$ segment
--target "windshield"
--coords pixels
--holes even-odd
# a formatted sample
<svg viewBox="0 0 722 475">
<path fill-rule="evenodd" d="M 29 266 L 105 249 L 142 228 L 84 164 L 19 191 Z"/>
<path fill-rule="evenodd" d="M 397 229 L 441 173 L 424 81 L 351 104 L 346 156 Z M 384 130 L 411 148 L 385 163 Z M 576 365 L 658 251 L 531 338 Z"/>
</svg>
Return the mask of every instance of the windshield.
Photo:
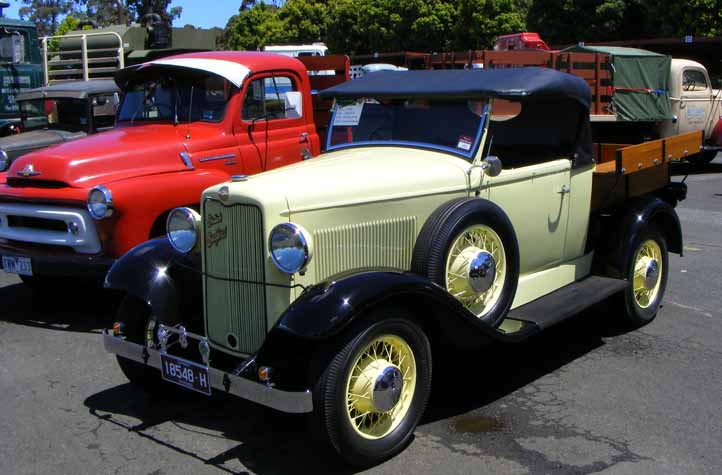
<svg viewBox="0 0 722 475">
<path fill-rule="evenodd" d="M 444 151 L 467 158 L 472 158 L 478 146 L 487 110 L 488 100 L 472 100 L 382 99 L 361 98 L 350 100 L 338 100 L 331 121 L 327 150 L 351 146 L 379 145 L 414 146 Z"/>
<path fill-rule="evenodd" d="M 118 121 L 186 122 L 191 121 L 220 122 L 224 117 L 227 104 L 232 92 L 232 86 L 223 78 L 213 75 L 193 74 L 183 70 L 183 74 L 146 75 L 128 85 L 119 112 Z"/>
<path fill-rule="evenodd" d="M 22 117 L 25 122 L 25 129 L 30 129 L 40 127 L 46 127 L 52 129 L 71 131 L 87 131 L 89 125 L 88 116 L 88 102 L 85 100 L 62 98 L 64 99 L 41 99 L 22 101 L 20 103 Z"/>
</svg>

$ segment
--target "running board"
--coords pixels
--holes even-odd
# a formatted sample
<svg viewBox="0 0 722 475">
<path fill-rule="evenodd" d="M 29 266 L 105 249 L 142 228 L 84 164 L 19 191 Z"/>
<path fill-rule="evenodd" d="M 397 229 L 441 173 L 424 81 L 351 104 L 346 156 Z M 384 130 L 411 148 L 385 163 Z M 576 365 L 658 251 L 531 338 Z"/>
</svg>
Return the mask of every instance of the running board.
<svg viewBox="0 0 722 475">
<path fill-rule="evenodd" d="M 542 330 L 573 316 L 616 293 L 626 289 L 629 281 L 599 276 L 591 276 L 579 281 L 568 285 L 545 296 L 517 308 L 509 312 L 507 319 L 523 322 L 528 325 L 533 325 Z M 508 333 L 504 336 L 510 336 L 515 333 Z"/>
</svg>

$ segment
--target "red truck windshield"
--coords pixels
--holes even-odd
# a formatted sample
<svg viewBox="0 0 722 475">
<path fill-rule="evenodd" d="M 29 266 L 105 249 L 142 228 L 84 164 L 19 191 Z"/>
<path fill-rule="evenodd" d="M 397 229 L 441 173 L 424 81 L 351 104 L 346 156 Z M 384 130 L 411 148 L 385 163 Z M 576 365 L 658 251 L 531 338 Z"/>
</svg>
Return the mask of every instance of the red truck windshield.
<svg viewBox="0 0 722 475">
<path fill-rule="evenodd" d="M 126 90 L 123 101 L 118 113 L 118 121 L 186 122 L 191 121 L 220 122 L 224 117 L 227 104 L 232 92 L 232 86 L 224 79 L 218 76 L 206 75 L 164 75 L 164 77 L 151 76 L 129 84 Z"/>
</svg>

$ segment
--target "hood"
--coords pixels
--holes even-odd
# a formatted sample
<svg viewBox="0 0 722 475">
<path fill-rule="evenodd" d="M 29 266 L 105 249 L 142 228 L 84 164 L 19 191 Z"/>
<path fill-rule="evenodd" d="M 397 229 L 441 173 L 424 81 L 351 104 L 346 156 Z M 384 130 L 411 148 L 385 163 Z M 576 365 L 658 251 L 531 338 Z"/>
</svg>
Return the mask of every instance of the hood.
<svg viewBox="0 0 722 475">
<path fill-rule="evenodd" d="M 326 153 L 317 158 L 250 177 L 244 182 L 230 184 L 230 195 L 240 202 L 249 201 L 266 204 L 284 199 L 291 214 L 315 209 L 336 207 L 367 202 L 388 200 L 458 190 L 466 185 L 469 162 L 444 153 L 399 147 L 362 147 Z M 214 187 L 210 192 L 217 191 L 218 187 Z"/>
<path fill-rule="evenodd" d="M 81 138 L 87 136 L 86 132 L 79 131 L 75 132 L 60 130 L 43 129 L 30 131 L 19 134 L 7 136 L 0 139 L 0 149 L 5 151 L 10 159 L 14 159 L 31 151 L 67 141 Z"/>
<path fill-rule="evenodd" d="M 172 125 L 162 124 L 118 128 L 81 139 L 58 144 L 23 156 L 14 161 L 8 171 L 8 177 L 22 176 L 22 170 L 27 170 L 30 166 L 38 174 L 27 179 L 60 182 L 72 187 L 87 188 L 127 178 L 182 170 L 186 168 L 179 157 L 182 146 Z"/>
</svg>

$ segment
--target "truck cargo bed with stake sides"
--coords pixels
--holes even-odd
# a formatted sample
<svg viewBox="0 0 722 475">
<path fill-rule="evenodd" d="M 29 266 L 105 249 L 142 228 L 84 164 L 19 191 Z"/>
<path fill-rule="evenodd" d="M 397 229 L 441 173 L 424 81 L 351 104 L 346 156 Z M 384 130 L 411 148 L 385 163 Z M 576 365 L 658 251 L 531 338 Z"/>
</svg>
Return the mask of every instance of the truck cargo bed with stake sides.
<svg viewBox="0 0 722 475">
<path fill-rule="evenodd" d="M 622 203 L 626 200 L 665 188 L 670 182 L 670 163 L 682 160 L 689 156 L 699 152 L 703 144 L 703 131 L 695 131 L 662 139 L 645 142 L 636 145 L 595 143 L 595 158 L 597 163 L 593 177 L 592 200 L 591 207 L 592 211 L 608 208 Z"/>
</svg>

